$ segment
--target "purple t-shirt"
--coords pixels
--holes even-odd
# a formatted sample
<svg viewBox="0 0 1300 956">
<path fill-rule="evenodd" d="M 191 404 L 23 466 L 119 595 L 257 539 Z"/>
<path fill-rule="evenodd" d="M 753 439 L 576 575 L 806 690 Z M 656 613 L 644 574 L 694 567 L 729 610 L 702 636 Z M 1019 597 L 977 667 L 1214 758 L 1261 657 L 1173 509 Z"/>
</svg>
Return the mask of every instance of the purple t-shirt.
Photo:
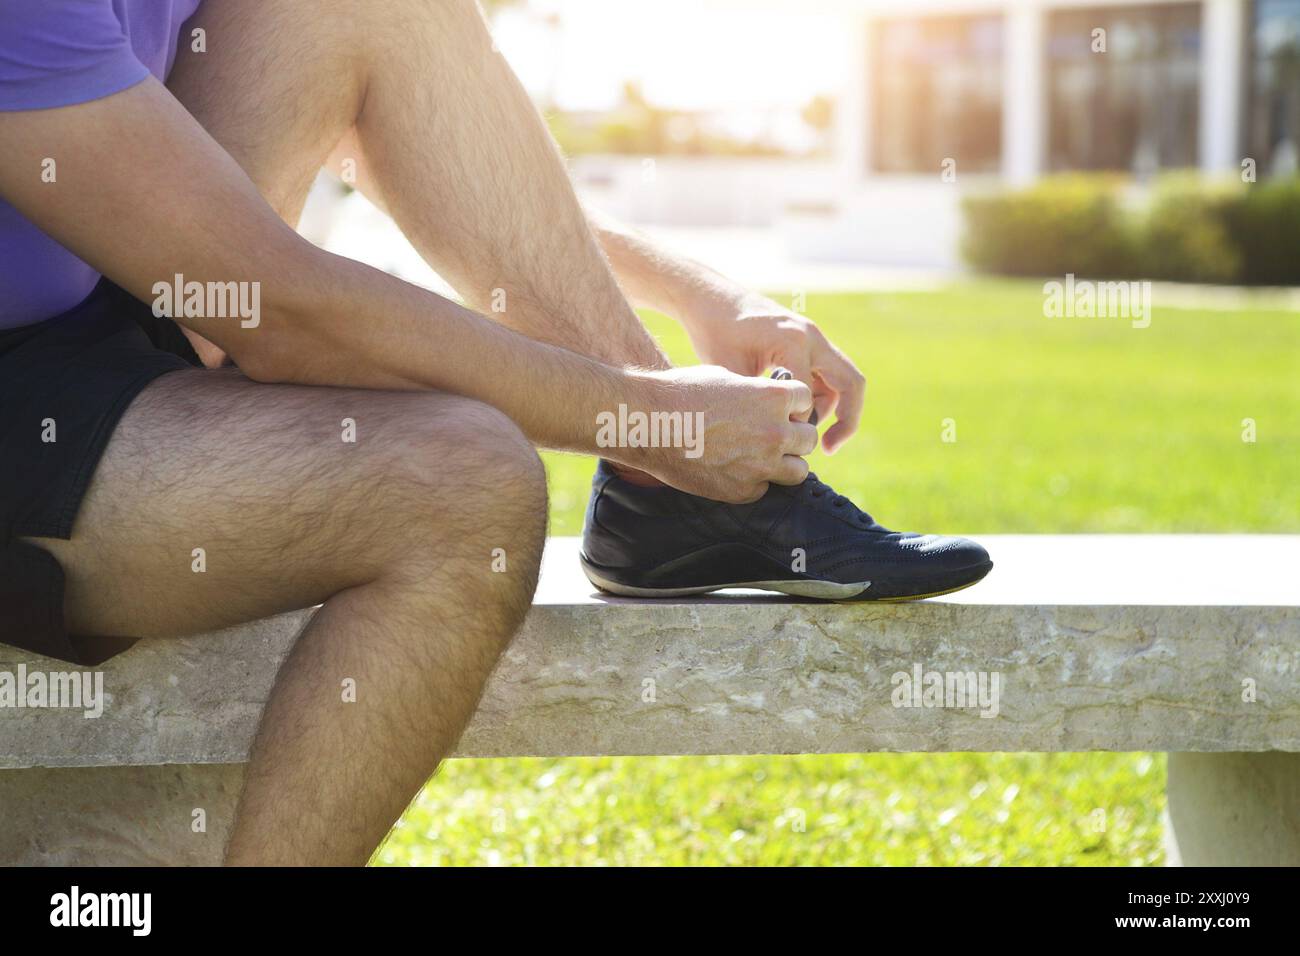
<svg viewBox="0 0 1300 956">
<path fill-rule="evenodd" d="M 196 10 L 201 0 L 0 0 L 0 112 L 54 108 L 102 98 L 137 84 L 151 74 L 164 81 L 174 62 L 181 26 Z M 58 315 L 85 299 L 99 279 L 99 274 L 32 224 L 0 198 L 0 329 L 20 327 Z M 0 162 L 6 161 L 0 148 Z"/>
</svg>

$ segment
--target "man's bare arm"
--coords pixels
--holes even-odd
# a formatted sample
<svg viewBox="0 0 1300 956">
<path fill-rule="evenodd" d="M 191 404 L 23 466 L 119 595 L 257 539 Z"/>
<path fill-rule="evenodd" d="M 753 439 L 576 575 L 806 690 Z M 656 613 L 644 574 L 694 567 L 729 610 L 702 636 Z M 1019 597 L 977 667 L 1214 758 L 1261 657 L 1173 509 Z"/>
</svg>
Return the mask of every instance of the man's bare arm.
<svg viewBox="0 0 1300 956">
<path fill-rule="evenodd" d="M 785 383 L 745 380 L 716 369 L 647 373 L 616 369 L 512 332 L 448 300 L 357 262 L 318 250 L 282 222 L 240 168 L 160 84 L 152 79 L 97 101 L 49 110 L 0 113 L 0 195 L 58 241 L 143 301 L 153 300 L 155 284 L 181 274 L 187 282 L 259 282 L 261 315 L 256 328 L 243 328 L 238 318 L 184 317 L 184 324 L 225 350 L 248 376 L 260 381 L 381 388 L 435 388 L 488 402 L 508 414 L 540 445 L 596 453 L 655 474 L 677 487 L 725 500 L 749 500 L 761 494 L 768 481 L 797 482 L 807 470 L 798 456 L 812 449 L 805 428 L 787 420 L 810 406 L 808 391 Z M 597 449 L 595 416 L 623 404 L 646 409 L 705 412 L 708 438 L 703 459 L 689 460 L 676 449 Z M 42 162 L 47 156 L 57 162 L 55 182 L 41 181 Z"/>
<path fill-rule="evenodd" d="M 704 264 L 673 253 L 602 211 L 586 207 L 587 218 L 625 294 L 636 307 L 653 309 L 687 324 L 696 316 L 704 303 L 731 295 L 738 291 L 736 284 Z"/>
</svg>

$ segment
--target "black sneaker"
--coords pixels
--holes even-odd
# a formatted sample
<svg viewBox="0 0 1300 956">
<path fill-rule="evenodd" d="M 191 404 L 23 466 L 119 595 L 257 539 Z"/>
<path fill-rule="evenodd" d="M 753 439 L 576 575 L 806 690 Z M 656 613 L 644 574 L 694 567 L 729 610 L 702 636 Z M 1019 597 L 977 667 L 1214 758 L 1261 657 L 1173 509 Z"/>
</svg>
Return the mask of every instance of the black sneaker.
<svg viewBox="0 0 1300 956">
<path fill-rule="evenodd" d="M 644 487 L 622 480 L 603 459 L 598 466 L 585 519 L 581 563 L 588 578 L 598 589 L 621 596 L 672 597 L 705 593 L 731 587 L 753 588 L 827 600 L 864 601 L 908 600 L 948 593 L 976 584 L 993 566 L 986 549 L 968 539 L 889 531 L 811 473 L 799 486 L 772 485 L 759 501 L 737 506 L 695 496 L 664 486 Z"/>
</svg>

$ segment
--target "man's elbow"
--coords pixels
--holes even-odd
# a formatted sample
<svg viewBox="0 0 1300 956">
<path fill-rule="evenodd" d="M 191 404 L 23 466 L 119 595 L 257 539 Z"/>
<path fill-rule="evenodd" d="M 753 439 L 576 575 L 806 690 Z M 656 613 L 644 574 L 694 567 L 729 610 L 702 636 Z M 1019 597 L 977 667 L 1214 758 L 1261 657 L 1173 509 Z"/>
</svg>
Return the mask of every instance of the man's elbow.
<svg viewBox="0 0 1300 956">
<path fill-rule="evenodd" d="M 332 368 L 334 350 L 327 340 L 329 310 L 333 304 L 327 291 L 331 286 L 333 259 L 290 231 L 288 246 L 269 248 L 261 258 L 263 272 L 276 280 L 261 284 L 248 309 L 242 310 L 238 327 L 231 330 L 229 354 L 246 376 L 259 383 L 330 384 L 337 370 Z"/>
<path fill-rule="evenodd" d="M 308 331 L 289 309 L 270 309 L 261 318 L 257 325 L 239 329 L 235 336 L 235 341 L 228 350 L 233 361 L 248 378 L 256 382 L 268 384 L 291 383 L 306 383 L 310 377 L 309 370 L 312 347 Z"/>
</svg>

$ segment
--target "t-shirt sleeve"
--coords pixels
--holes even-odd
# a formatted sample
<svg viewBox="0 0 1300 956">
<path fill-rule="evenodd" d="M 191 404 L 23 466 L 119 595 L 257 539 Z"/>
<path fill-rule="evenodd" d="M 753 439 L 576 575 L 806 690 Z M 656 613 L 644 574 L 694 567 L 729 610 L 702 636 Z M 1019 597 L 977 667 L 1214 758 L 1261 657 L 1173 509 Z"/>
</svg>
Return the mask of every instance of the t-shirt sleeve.
<svg viewBox="0 0 1300 956">
<path fill-rule="evenodd" d="M 137 58 L 109 0 L 0 0 L 0 111 L 30 110 L 64 106 L 105 97 L 134 85 L 149 75 L 147 67 Z"/>
</svg>

